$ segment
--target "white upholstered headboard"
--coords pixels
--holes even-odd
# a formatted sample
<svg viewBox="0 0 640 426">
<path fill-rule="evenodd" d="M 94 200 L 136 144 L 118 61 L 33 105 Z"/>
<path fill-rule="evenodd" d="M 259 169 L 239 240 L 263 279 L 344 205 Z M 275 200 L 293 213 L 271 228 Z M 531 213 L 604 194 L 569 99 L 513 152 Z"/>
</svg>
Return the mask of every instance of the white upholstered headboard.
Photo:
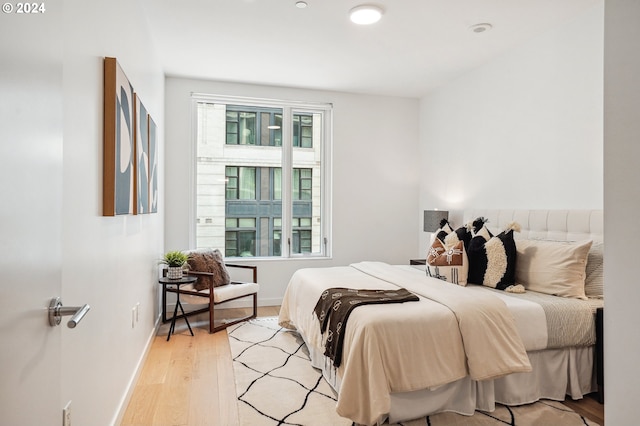
<svg viewBox="0 0 640 426">
<path fill-rule="evenodd" d="M 577 241 L 590 239 L 596 242 L 603 242 L 603 210 L 482 210 L 478 210 L 464 210 L 463 215 L 463 224 L 455 224 L 454 228 L 467 223 L 479 217 L 484 217 L 488 220 L 487 225 L 493 234 L 501 232 L 510 222 L 519 222 L 522 232 L 514 234 L 515 238 L 569 241 Z"/>
</svg>

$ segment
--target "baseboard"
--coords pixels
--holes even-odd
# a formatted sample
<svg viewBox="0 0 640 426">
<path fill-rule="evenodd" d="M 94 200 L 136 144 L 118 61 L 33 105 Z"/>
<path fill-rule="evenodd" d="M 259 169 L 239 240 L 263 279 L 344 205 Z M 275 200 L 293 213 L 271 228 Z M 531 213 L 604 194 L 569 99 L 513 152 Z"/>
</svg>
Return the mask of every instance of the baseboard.
<svg viewBox="0 0 640 426">
<path fill-rule="evenodd" d="M 121 424 L 133 393 L 138 379 L 151 348 L 153 341 L 157 334 L 161 325 L 161 317 L 159 314 L 148 338 L 143 352 L 130 379 L 125 392 L 121 400 L 114 418 L 111 424 L 113 426 L 119 425 Z"/>
<path fill-rule="evenodd" d="M 281 306 L 282 304 L 282 298 L 268 298 L 270 299 L 264 298 L 258 298 L 257 302 L 258 306 Z"/>
</svg>

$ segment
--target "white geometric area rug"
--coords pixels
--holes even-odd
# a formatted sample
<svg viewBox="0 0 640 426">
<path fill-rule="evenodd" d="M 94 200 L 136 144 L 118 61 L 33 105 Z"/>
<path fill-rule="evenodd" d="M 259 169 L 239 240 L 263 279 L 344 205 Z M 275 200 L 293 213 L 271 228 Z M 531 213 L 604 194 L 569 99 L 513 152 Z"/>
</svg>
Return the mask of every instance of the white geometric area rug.
<svg viewBox="0 0 640 426">
<path fill-rule="evenodd" d="M 337 415 L 335 411 L 337 396 L 318 371 L 311 366 L 307 348 L 298 333 L 279 327 L 276 317 L 255 319 L 229 327 L 227 331 L 233 360 L 240 424 L 246 426 L 296 425 L 301 426 L 350 426 L 353 422 Z M 490 426 L 579 425 L 598 426 L 560 403 L 546 400 L 518 407 L 497 406 L 495 412 L 487 413 L 477 411 L 473 416 L 464 416 L 453 413 L 442 413 L 415 420 L 400 423 L 399 426 L 440 426 Z"/>
</svg>

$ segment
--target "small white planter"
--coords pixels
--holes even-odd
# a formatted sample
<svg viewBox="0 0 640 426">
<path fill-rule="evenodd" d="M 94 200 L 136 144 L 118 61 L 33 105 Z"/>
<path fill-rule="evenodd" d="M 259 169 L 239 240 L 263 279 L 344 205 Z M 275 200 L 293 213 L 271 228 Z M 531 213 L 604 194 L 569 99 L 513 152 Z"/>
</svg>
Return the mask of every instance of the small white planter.
<svg viewBox="0 0 640 426">
<path fill-rule="evenodd" d="M 168 267 L 167 276 L 167 278 L 172 279 L 181 279 L 183 276 L 183 271 L 182 267 Z"/>
</svg>

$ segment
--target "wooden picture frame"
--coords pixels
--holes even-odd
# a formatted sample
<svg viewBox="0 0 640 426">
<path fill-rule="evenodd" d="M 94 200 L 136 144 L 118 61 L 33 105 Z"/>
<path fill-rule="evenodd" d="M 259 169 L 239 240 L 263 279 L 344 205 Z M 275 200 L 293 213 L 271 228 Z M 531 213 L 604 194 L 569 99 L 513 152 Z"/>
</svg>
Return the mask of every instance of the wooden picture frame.
<svg viewBox="0 0 640 426">
<path fill-rule="evenodd" d="M 103 180 L 103 216 L 110 216 L 135 213 L 135 181 L 134 158 L 135 153 L 134 136 L 134 90 L 125 74 L 115 58 L 106 57 L 104 61 L 104 131 Z"/>
</svg>

